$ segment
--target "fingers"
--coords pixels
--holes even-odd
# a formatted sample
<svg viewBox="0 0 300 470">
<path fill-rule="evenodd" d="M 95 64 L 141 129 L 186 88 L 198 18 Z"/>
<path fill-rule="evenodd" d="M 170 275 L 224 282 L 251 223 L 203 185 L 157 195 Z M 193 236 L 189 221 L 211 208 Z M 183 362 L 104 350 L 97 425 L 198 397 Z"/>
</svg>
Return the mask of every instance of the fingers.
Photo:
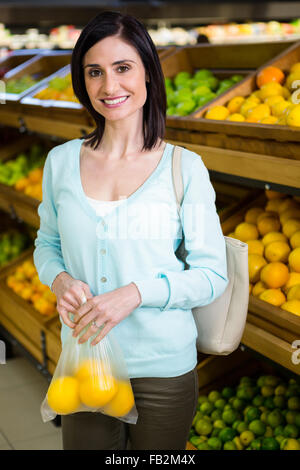
<svg viewBox="0 0 300 470">
<path fill-rule="evenodd" d="M 59 311 L 58 311 L 64 323 L 71 328 L 75 328 L 76 324 L 70 320 L 69 315 L 69 311 L 64 308 L 60 308 Z"/>
<path fill-rule="evenodd" d="M 100 332 L 93 340 L 91 343 L 92 346 L 94 346 L 100 342 L 109 332 L 113 327 L 114 325 L 111 323 L 106 323 Z"/>
</svg>

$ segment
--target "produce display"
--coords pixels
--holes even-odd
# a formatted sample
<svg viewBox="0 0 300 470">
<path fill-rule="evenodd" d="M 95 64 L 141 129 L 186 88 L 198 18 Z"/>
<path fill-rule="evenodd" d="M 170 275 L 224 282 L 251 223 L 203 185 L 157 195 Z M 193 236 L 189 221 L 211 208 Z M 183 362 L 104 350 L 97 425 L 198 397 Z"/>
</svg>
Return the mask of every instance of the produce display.
<svg viewBox="0 0 300 470">
<path fill-rule="evenodd" d="M 16 79 L 10 79 L 6 84 L 6 92 L 9 93 L 19 94 L 23 92 L 38 83 L 42 77 L 38 74 L 33 74 L 35 75 L 24 75 L 23 77 Z"/>
<path fill-rule="evenodd" d="M 40 91 L 34 95 L 34 98 L 42 100 L 53 100 L 70 101 L 74 102 L 79 103 L 74 93 L 71 80 L 71 74 L 68 74 L 64 77 L 55 77 L 49 81 L 48 86 Z"/>
<path fill-rule="evenodd" d="M 28 152 L 21 152 L 15 159 L 0 163 L 0 183 L 6 184 L 13 187 L 18 191 L 24 192 L 27 195 L 42 201 L 42 180 L 44 163 L 48 152 L 39 144 L 33 144 Z"/>
<path fill-rule="evenodd" d="M 243 376 L 236 386 L 226 386 L 221 390 L 213 390 L 207 395 L 199 395 L 197 411 L 192 424 L 189 439 L 190 443 L 199 450 L 300 450 L 300 384 L 293 379 L 287 380 L 274 375 L 261 375 L 257 377 Z"/>
<path fill-rule="evenodd" d="M 240 240 L 248 244 L 249 278 L 250 282 L 249 290 L 251 294 L 273 305 L 300 316 L 300 199 L 296 197 L 290 197 L 274 191 L 266 190 L 267 202 L 264 207 L 254 206 L 247 210 L 244 217 L 244 221 L 238 224 L 229 236 Z"/>
<path fill-rule="evenodd" d="M 15 269 L 13 273 L 6 278 L 6 285 L 10 288 L 18 295 L 32 304 L 35 309 L 41 314 L 46 316 L 53 315 L 56 311 L 56 297 L 49 287 L 41 283 L 32 259 L 25 261 Z"/>
<path fill-rule="evenodd" d="M 206 112 L 205 117 L 207 119 L 254 123 L 284 125 L 297 128 L 300 128 L 300 106 L 299 102 L 300 82 L 300 62 L 296 62 L 290 69 L 286 76 L 280 68 L 273 66 L 269 66 L 263 69 L 257 74 L 256 79 L 257 89 L 248 96 L 236 96 L 224 105 L 217 105 L 212 107 Z"/>
<path fill-rule="evenodd" d="M 29 237 L 27 237 L 25 233 L 20 233 L 18 230 L 10 229 L 0 234 L 0 268 L 4 266 L 11 261 L 20 255 L 24 249 L 28 247 L 29 241 Z"/>
<path fill-rule="evenodd" d="M 166 91 L 167 97 L 167 115 L 172 116 L 185 116 L 208 103 L 221 94 L 226 91 L 244 78 L 243 75 L 235 74 L 228 78 L 221 80 L 216 77 L 210 70 L 205 69 L 201 69 L 192 74 L 185 71 L 181 71 L 175 76 L 173 80 L 169 78 L 165 78 Z"/>
</svg>

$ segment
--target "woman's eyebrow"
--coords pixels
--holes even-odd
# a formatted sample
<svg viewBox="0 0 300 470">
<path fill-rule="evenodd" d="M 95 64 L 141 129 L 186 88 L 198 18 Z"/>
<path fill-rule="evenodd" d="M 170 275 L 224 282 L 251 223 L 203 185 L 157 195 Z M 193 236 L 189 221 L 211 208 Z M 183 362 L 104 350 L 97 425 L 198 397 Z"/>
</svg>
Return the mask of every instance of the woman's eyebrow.
<svg viewBox="0 0 300 470">
<path fill-rule="evenodd" d="M 127 60 L 123 59 L 125 60 L 120 60 L 113 63 L 111 64 L 114 65 L 120 64 L 126 62 L 130 62 L 137 63 L 132 60 L 127 59 L 129 60 Z M 84 68 L 89 67 L 102 67 L 98 64 L 88 64 L 84 66 Z"/>
</svg>

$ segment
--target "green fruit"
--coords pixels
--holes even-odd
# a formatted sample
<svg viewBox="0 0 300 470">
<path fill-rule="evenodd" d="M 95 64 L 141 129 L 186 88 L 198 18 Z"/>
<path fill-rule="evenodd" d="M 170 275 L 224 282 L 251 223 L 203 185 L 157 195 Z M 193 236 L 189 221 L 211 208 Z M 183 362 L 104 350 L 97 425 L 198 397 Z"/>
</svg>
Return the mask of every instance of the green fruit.
<svg viewBox="0 0 300 470">
<path fill-rule="evenodd" d="M 213 437 L 218 437 L 220 432 L 220 429 L 216 428 L 215 427 L 212 431 L 210 436 Z"/>
<path fill-rule="evenodd" d="M 223 442 L 232 441 L 234 437 L 235 437 L 237 433 L 236 430 L 233 429 L 228 427 L 226 427 L 220 431 L 219 436 L 220 440 Z"/>
<path fill-rule="evenodd" d="M 300 398 L 295 396 L 288 398 L 288 404 L 287 402 L 288 408 L 289 410 L 293 410 L 298 411 L 300 410 Z"/>
<path fill-rule="evenodd" d="M 264 423 L 258 419 L 254 419 L 256 420 L 251 421 L 249 425 L 249 430 L 253 432 L 256 436 L 262 436 L 264 435 L 266 431 L 266 427 L 265 423 Z"/>
<path fill-rule="evenodd" d="M 207 442 L 203 442 L 201 443 L 197 446 L 198 450 L 211 450 L 211 449 Z"/>
<path fill-rule="evenodd" d="M 213 426 L 209 421 L 204 419 L 201 419 L 196 422 L 195 427 L 196 432 L 200 435 L 209 435 L 211 432 L 213 428 Z"/>
<path fill-rule="evenodd" d="M 209 415 L 214 409 L 214 405 L 212 403 L 208 402 L 204 402 L 200 407 L 200 411 L 205 415 Z"/>
<path fill-rule="evenodd" d="M 197 99 L 197 103 L 198 107 L 202 107 L 203 106 L 207 103 L 211 101 L 215 98 L 215 94 L 211 92 L 207 94 L 202 96 L 198 96 L 196 99 Z"/>
<path fill-rule="evenodd" d="M 168 116 L 176 116 L 176 109 L 175 107 L 171 107 L 167 109 L 166 114 Z"/>
<path fill-rule="evenodd" d="M 198 398 L 198 404 L 200 404 L 200 405 L 205 402 L 208 402 L 209 401 L 207 396 L 205 395 L 200 395 Z"/>
<path fill-rule="evenodd" d="M 197 411 L 194 417 L 192 422 L 192 426 L 194 426 L 197 421 L 202 417 L 202 415 L 200 411 Z"/>
<path fill-rule="evenodd" d="M 241 410 L 245 408 L 245 402 L 244 400 L 239 398 L 236 398 L 233 400 L 232 407 L 237 410 Z"/>
<path fill-rule="evenodd" d="M 210 89 L 214 91 L 218 88 L 219 82 L 219 80 L 215 77 L 208 77 L 207 80 L 207 85 Z"/>
<path fill-rule="evenodd" d="M 278 396 L 274 396 L 273 399 L 274 406 L 277 408 L 283 409 L 284 408 L 286 404 L 286 400 L 285 400 L 284 396 L 280 395 Z"/>
<path fill-rule="evenodd" d="M 281 412 L 280 411 L 275 409 L 268 414 L 267 419 L 267 423 L 273 428 L 275 428 L 280 425 L 284 423 L 284 418 Z"/>
<path fill-rule="evenodd" d="M 234 442 L 232 441 L 228 441 L 224 443 L 223 450 L 237 450 L 237 448 Z"/>
<path fill-rule="evenodd" d="M 202 85 L 200 86 L 199 86 L 193 90 L 193 96 L 199 97 L 197 96 L 203 96 L 211 93 L 211 89 L 206 86 Z"/>
<path fill-rule="evenodd" d="M 259 406 L 263 405 L 264 401 L 264 397 L 261 396 L 263 395 L 257 395 L 253 398 L 252 403 L 255 407 L 259 407 Z"/>
<path fill-rule="evenodd" d="M 220 420 L 222 416 L 222 410 L 218 409 L 215 409 L 211 414 L 211 418 L 213 421 Z"/>
<path fill-rule="evenodd" d="M 244 446 L 248 446 L 255 438 L 255 436 L 253 432 L 248 430 L 244 431 L 240 434 L 240 439 L 242 443 Z"/>
<path fill-rule="evenodd" d="M 189 440 L 193 446 L 194 445 L 196 448 L 202 441 L 203 443 L 201 436 L 192 436 Z"/>
<path fill-rule="evenodd" d="M 288 438 L 297 438 L 299 433 L 299 431 L 296 425 L 294 424 L 288 424 L 284 427 L 283 434 L 284 436 Z"/>
<path fill-rule="evenodd" d="M 210 437 L 207 442 L 208 446 L 214 450 L 221 450 L 222 448 L 222 440 L 217 437 Z"/>
<path fill-rule="evenodd" d="M 287 424 L 296 424 L 295 420 L 296 422 L 297 411 L 292 410 L 288 410 L 286 413 L 285 417 Z"/>
<path fill-rule="evenodd" d="M 214 422 L 213 424 L 214 428 L 222 429 L 226 428 L 226 425 L 223 420 L 219 419 L 215 421 Z"/>
<path fill-rule="evenodd" d="M 300 450 L 300 443 L 296 439 L 290 438 L 288 439 L 283 439 L 280 445 L 280 449 L 283 450 Z"/>
<path fill-rule="evenodd" d="M 269 375 L 267 376 L 266 376 L 264 385 L 274 387 L 278 386 L 278 385 L 280 382 L 280 378 L 275 376 Z"/>
<path fill-rule="evenodd" d="M 223 410 L 226 404 L 226 400 L 223 398 L 219 398 L 219 399 L 215 401 L 215 407 L 219 410 Z"/>
<path fill-rule="evenodd" d="M 267 425 L 266 427 L 266 431 L 264 435 L 264 437 L 273 437 L 273 431 L 272 427 Z"/>
<path fill-rule="evenodd" d="M 295 421 L 294 425 L 295 423 L 297 427 L 300 428 L 300 413 L 297 413 L 296 417 L 295 415 Z"/>
<path fill-rule="evenodd" d="M 265 398 L 264 402 L 264 406 L 269 410 L 274 410 L 275 408 L 275 404 L 273 399 L 274 398 L 270 396 L 270 397 Z"/>
<path fill-rule="evenodd" d="M 254 420 L 255 420 L 259 419 L 262 413 L 261 412 L 258 408 L 254 407 L 250 407 L 247 411 L 246 415 L 246 419 L 248 423 Z"/>
<path fill-rule="evenodd" d="M 238 398 L 246 400 L 252 400 L 255 394 L 253 388 L 246 385 L 238 388 L 236 396 Z"/>
<path fill-rule="evenodd" d="M 283 425 L 279 425 L 275 427 L 274 431 L 273 435 L 274 433 L 274 437 L 281 436 L 283 436 L 284 427 Z"/>
<path fill-rule="evenodd" d="M 175 109 L 177 115 L 184 116 L 191 113 L 195 108 L 196 104 L 194 100 L 190 99 L 188 99 L 178 104 L 177 105 Z"/>
<path fill-rule="evenodd" d="M 278 442 L 275 438 L 271 437 L 265 437 L 262 441 L 261 450 L 279 450 L 280 448 L 280 446 Z"/>
<path fill-rule="evenodd" d="M 233 388 L 229 387 L 224 387 L 221 393 L 224 398 L 227 399 L 228 399 L 234 396 L 234 392 L 235 393 Z"/>
<path fill-rule="evenodd" d="M 211 403 L 215 403 L 220 397 L 221 399 L 221 393 L 218 391 L 214 390 L 209 393 L 208 398 Z"/>
<path fill-rule="evenodd" d="M 244 79 L 244 77 L 243 76 L 239 74 L 236 74 L 230 77 L 230 78 L 234 83 L 238 83 L 240 81 Z"/>
<path fill-rule="evenodd" d="M 236 429 L 239 434 L 241 434 L 243 432 L 248 430 L 248 426 L 247 423 L 243 422 L 240 422 L 240 425 L 239 423 Z"/>
<path fill-rule="evenodd" d="M 232 424 L 237 420 L 237 416 L 238 416 L 236 411 L 231 409 L 227 409 L 226 411 L 225 409 L 222 415 L 222 420 L 227 424 Z"/>
<path fill-rule="evenodd" d="M 262 441 L 259 439 L 255 439 L 251 442 L 250 446 L 252 450 L 260 450 L 262 445 Z"/>
<path fill-rule="evenodd" d="M 195 73 L 193 78 L 196 79 L 202 80 L 206 80 L 208 77 L 212 77 L 213 75 L 211 71 L 207 69 L 203 69 L 199 70 Z"/>
<path fill-rule="evenodd" d="M 283 396 L 285 395 L 287 391 L 287 387 L 283 384 L 281 384 L 276 387 L 274 392 L 276 396 L 280 396 L 283 395 Z"/>
</svg>

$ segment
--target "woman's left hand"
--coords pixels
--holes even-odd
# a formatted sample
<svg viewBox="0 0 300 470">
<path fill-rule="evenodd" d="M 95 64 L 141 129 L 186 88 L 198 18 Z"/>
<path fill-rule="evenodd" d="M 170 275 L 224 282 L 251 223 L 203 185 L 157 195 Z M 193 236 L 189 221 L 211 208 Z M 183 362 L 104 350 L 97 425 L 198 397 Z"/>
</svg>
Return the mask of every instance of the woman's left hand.
<svg viewBox="0 0 300 470">
<path fill-rule="evenodd" d="M 130 284 L 106 293 L 95 296 L 83 304 L 77 311 L 74 317 L 74 322 L 77 324 L 73 332 L 73 336 L 78 336 L 83 329 L 90 323 L 90 326 L 77 342 L 82 343 L 86 341 L 92 336 L 94 336 L 101 326 L 104 325 L 100 332 L 93 340 L 91 344 L 95 345 L 101 341 L 110 330 L 128 316 L 136 308 L 140 305 L 141 301 L 140 293 L 137 287 L 134 283 Z"/>
</svg>

